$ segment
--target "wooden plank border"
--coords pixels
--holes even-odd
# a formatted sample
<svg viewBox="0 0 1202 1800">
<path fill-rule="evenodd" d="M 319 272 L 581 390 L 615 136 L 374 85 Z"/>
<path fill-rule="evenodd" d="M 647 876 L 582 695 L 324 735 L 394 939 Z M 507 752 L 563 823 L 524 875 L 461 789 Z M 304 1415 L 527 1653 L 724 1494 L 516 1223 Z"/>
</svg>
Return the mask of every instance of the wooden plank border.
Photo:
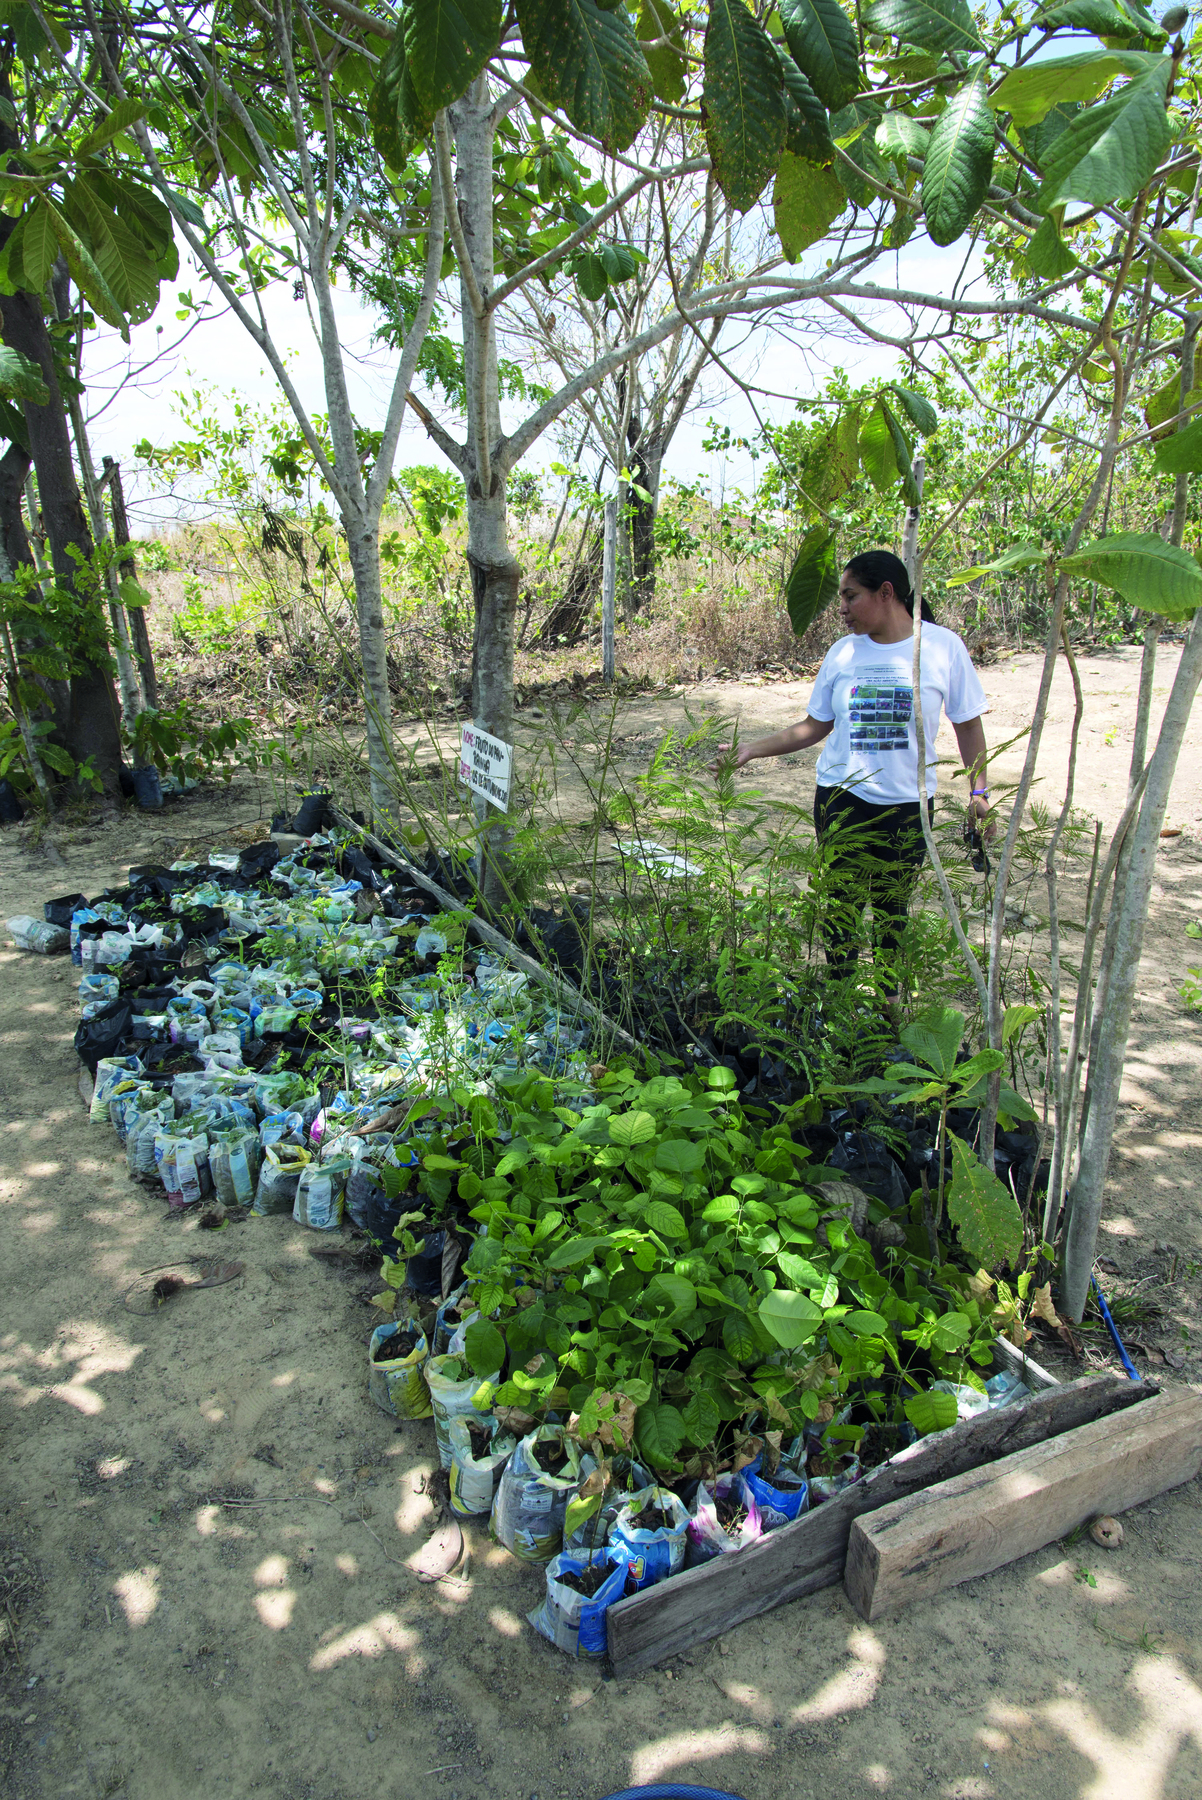
<svg viewBox="0 0 1202 1800">
<path fill-rule="evenodd" d="M 1026 1402 L 981 1415 L 908 1447 L 835 1498 L 747 1548 L 682 1573 L 610 1606 L 607 1615 L 609 1653 L 616 1677 L 630 1676 L 696 1643 L 715 1636 L 748 1619 L 842 1580 L 853 1520 L 929 1486 L 980 1467 L 1128 1407 L 1158 1392 L 1157 1386 L 1104 1372 L 1061 1385 L 1040 1369 L 1039 1374 L 1052 1383 Z"/>
</svg>

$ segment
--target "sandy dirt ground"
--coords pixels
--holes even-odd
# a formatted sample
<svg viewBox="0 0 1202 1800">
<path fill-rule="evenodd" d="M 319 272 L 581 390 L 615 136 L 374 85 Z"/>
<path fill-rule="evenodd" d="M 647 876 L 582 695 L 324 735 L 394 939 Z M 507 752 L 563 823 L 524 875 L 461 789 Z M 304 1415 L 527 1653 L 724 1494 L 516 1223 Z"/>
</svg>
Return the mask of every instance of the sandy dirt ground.
<svg viewBox="0 0 1202 1800">
<path fill-rule="evenodd" d="M 306 1234 L 286 1219 L 253 1220 L 210 1236 L 128 1180 L 115 1135 L 88 1123 L 76 1090 L 74 986 L 65 963 L 0 951 L 0 1792 L 14 1800 L 193 1800 L 267 1794 L 283 1799 L 593 1800 L 630 1783 L 690 1779 L 755 1799 L 938 1795 L 950 1800 L 1184 1800 L 1202 1793 L 1202 1484 L 1194 1482 L 1128 1514 L 1121 1551 L 1065 1542 L 868 1628 L 836 1588 L 782 1608 L 641 1677 L 619 1683 L 557 1654 L 523 1622 L 543 1583 L 473 1528 L 467 1578 L 422 1586 L 406 1564 L 431 1529 L 425 1481 L 436 1461 L 429 1423 L 397 1425 L 366 1394 L 369 1275 L 316 1261 Z M 1133 1330 L 1140 1367 L 1165 1382 L 1202 1382 L 1202 1222 L 1198 1213 L 1202 1028 L 1176 994 L 1193 951 L 1183 927 L 1202 913 L 1202 734 L 1194 731 L 1170 810 L 1182 836 L 1165 840 L 1102 1239 L 1116 1290 L 1153 1298 L 1161 1311 Z M 29 848 L 19 830 L 0 834 L 0 916 L 39 909 L 47 896 L 121 880 L 129 862 L 270 811 L 270 799 L 242 780 L 226 794 L 195 796 L 152 821 L 136 816 L 60 834 L 53 854 Z M 1112 825 L 1124 796 L 1136 654 L 1117 650 L 1084 661 L 1089 713 L 1078 800 Z M 622 725 L 632 764 L 686 704 L 739 716 L 744 732 L 772 728 L 803 713 L 807 685 L 743 683 L 633 701 Z M 235 1283 L 177 1297 L 150 1318 L 127 1311 L 122 1296 L 139 1273 L 190 1256 L 238 1257 L 246 1270 Z M 996 742 L 1029 719 L 1037 662 L 1024 655 L 985 671 Z M 1067 687 L 1058 687 L 1040 774 L 1050 801 L 1058 798 L 1067 734 Z M 812 758 L 755 771 L 764 791 L 803 800 L 813 788 Z M 1164 695 L 1175 658 L 1166 651 L 1156 689 Z M 1109 1360 L 1090 1337 L 1087 1363 Z M 542 728 L 525 714 L 524 742 Z M 999 767 L 1017 773 L 1017 747 Z"/>
</svg>

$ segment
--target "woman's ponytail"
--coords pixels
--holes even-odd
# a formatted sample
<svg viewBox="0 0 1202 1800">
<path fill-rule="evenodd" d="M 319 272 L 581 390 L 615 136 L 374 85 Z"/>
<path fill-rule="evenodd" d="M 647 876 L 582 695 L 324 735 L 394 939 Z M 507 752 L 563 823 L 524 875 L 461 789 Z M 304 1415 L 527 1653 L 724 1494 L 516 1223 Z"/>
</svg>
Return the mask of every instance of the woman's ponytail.
<svg viewBox="0 0 1202 1800">
<path fill-rule="evenodd" d="M 903 562 L 893 553 L 878 549 L 861 553 L 849 560 L 844 571 L 850 574 L 865 587 L 875 593 L 887 582 L 892 585 L 895 595 L 912 618 L 915 598 L 908 573 Z M 935 617 L 925 597 L 921 600 L 920 615 L 924 622 L 935 623 Z"/>
</svg>

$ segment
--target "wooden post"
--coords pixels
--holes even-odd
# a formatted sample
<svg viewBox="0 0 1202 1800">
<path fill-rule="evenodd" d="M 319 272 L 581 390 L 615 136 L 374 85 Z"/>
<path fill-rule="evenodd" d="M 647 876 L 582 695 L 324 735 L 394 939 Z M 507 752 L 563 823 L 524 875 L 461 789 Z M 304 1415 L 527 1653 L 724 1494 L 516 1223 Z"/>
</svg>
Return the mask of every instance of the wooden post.
<svg viewBox="0 0 1202 1800">
<path fill-rule="evenodd" d="M 603 565 L 602 622 L 602 673 L 605 681 L 613 681 L 615 673 L 615 613 L 617 526 L 617 499 L 612 497 L 606 500 L 604 510 Z"/>
<path fill-rule="evenodd" d="M 139 669 L 146 705 L 153 708 L 158 706 L 157 681 L 151 645 L 143 608 L 131 607 L 127 614 L 135 659 Z M 101 481 L 109 490 L 114 542 L 123 550 L 131 541 L 119 464 L 106 455 L 103 459 L 104 474 Z M 118 558 L 118 579 L 136 578 L 136 563 L 132 555 Z"/>
</svg>

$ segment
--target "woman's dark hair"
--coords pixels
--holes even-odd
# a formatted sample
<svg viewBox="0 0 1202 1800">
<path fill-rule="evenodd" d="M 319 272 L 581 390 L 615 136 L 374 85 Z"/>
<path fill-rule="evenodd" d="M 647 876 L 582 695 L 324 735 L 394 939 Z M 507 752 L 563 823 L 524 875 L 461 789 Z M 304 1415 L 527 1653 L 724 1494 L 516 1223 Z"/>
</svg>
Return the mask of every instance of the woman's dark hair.
<svg viewBox="0 0 1202 1800">
<path fill-rule="evenodd" d="M 867 589 L 876 592 L 887 582 L 892 584 L 895 594 L 912 618 L 914 606 L 914 598 L 909 575 L 902 561 L 892 553 L 885 550 L 877 549 L 858 554 L 845 565 L 844 572 L 850 574 Z M 921 602 L 921 620 L 934 623 L 935 617 L 925 598 Z"/>
</svg>

